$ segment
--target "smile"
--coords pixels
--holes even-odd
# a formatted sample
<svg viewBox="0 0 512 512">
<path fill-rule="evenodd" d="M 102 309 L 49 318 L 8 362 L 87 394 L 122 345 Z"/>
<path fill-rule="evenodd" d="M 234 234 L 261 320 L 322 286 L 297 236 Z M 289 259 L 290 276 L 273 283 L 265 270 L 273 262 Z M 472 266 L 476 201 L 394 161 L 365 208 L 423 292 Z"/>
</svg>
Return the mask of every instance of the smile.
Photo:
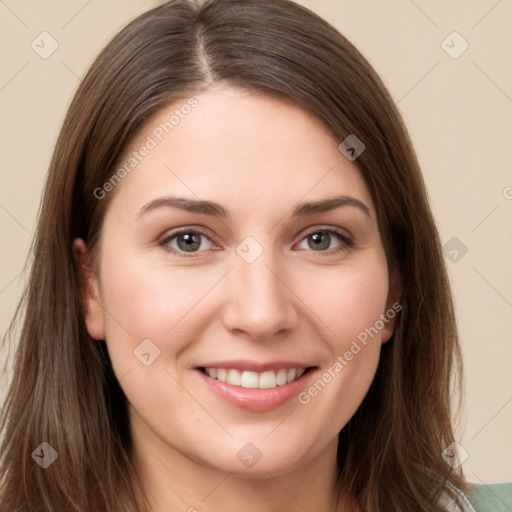
<svg viewBox="0 0 512 512">
<path fill-rule="evenodd" d="M 252 371 L 241 371 L 237 369 L 211 368 L 203 368 L 203 372 L 211 378 L 231 385 L 248 389 L 270 389 L 290 383 L 301 377 L 305 373 L 306 369 L 302 368 L 283 368 L 276 371 L 275 370 L 265 371 L 260 373 Z"/>
<path fill-rule="evenodd" d="M 244 360 L 206 363 L 195 368 L 198 376 L 208 390 L 232 406 L 254 412 L 270 411 L 294 400 L 318 372 L 318 366 L 307 366 L 301 363 L 288 361 L 260 363 L 246 359 Z"/>
</svg>

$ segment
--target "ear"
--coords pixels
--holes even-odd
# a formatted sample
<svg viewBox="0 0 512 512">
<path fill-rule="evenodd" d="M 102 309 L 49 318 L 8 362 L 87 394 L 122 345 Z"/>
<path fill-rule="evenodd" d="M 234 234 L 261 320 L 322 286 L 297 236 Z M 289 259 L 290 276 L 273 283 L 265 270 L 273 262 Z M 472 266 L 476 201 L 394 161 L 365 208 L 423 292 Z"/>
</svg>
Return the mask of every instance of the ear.
<svg viewBox="0 0 512 512">
<path fill-rule="evenodd" d="M 73 242 L 72 249 L 74 261 L 79 281 L 79 286 L 87 330 L 90 336 L 97 340 L 105 340 L 105 334 L 103 310 L 99 290 L 97 275 L 91 264 L 90 254 L 88 254 L 85 242 L 80 238 L 76 238 Z"/>
<path fill-rule="evenodd" d="M 386 303 L 386 310 L 383 314 L 384 327 L 381 331 L 381 339 L 382 343 L 388 342 L 394 332 L 396 322 L 396 318 L 402 309 L 402 306 L 400 302 L 402 293 L 402 280 L 399 271 L 393 268 L 390 272 L 389 278 L 388 295 Z"/>
</svg>

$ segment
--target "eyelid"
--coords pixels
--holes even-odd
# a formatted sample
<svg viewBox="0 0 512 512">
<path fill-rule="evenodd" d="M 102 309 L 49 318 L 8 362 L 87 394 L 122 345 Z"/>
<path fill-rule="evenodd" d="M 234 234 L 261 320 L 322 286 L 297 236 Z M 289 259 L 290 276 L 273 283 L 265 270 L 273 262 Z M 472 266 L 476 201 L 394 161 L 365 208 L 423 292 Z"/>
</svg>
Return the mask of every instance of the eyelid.
<svg viewBox="0 0 512 512">
<path fill-rule="evenodd" d="M 207 236 L 208 231 L 201 227 L 190 225 L 192 226 L 186 226 L 179 228 L 172 229 L 165 232 L 160 238 L 161 241 L 164 241 L 173 237 L 181 233 L 196 232 Z"/>
<path fill-rule="evenodd" d="M 331 225 L 318 225 L 318 224 L 306 229 L 305 233 L 301 240 L 306 237 L 317 232 L 323 232 L 334 233 L 344 237 L 344 238 L 353 240 L 354 237 L 347 229 L 333 226 Z"/>
</svg>

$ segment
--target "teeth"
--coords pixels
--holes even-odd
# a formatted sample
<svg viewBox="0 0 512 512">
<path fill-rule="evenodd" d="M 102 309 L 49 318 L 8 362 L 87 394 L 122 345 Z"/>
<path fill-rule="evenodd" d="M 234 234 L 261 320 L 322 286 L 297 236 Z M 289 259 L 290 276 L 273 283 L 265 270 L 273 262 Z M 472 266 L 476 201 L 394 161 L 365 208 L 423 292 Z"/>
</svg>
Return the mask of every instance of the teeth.
<svg viewBox="0 0 512 512">
<path fill-rule="evenodd" d="M 259 387 L 260 389 L 264 389 L 275 388 L 277 385 L 276 379 L 276 375 L 274 371 L 266 371 L 268 372 L 264 372 L 259 375 Z"/>
<path fill-rule="evenodd" d="M 241 373 L 240 379 L 240 383 L 241 387 L 248 388 L 258 388 L 259 380 L 259 378 L 258 373 L 255 372 L 245 371 Z M 234 370 L 232 371 L 237 371 L 238 373 L 238 370 Z"/>
<path fill-rule="evenodd" d="M 260 373 L 249 371 L 245 371 L 241 372 L 236 369 L 210 368 L 205 368 L 205 373 L 212 378 L 232 385 L 250 389 L 269 389 L 289 383 L 301 377 L 305 372 L 305 368 L 295 369 L 280 369 L 277 371 L 268 371 Z"/>
<path fill-rule="evenodd" d="M 241 376 L 240 372 L 234 369 L 230 369 L 227 373 L 227 378 L 225 382 L 232 385 L 239 386 L 241 385 Z"/>
<path fill-rule="evenodd" d="M 276 377 L 276 381 L 277 385 L 283 385 L 287 383 L 287 370 L 285 369 L 281 369 L 277 372 Z"/>
</svg>

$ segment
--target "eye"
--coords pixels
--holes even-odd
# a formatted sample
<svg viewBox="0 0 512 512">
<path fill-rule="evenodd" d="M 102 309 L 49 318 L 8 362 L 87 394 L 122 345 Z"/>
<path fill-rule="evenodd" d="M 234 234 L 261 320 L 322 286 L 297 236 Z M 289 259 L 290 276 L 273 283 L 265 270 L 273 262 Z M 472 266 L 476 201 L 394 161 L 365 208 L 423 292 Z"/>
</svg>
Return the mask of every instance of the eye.
<svg viewBox="0 0 512 512">
<path fill-rule="evenodd" d="M 202 239 L 207 240 L 210 245 L 205 248 L 207 250 L 212 248 L 213 244 L 203 231 L 197 229 L 184 229 L 172 232 L 166 235 L 164 239 L 159 244 L 169 249 L 173 252 L 193 253 L 200 252 L 199 248 L 205 245 L 202 241 Z"/>
<path fill-rule="evenodd" d="M 187 253 L 191 256 L 209 249 L 213 249 L 215 245 L 206 234 L 203 230 L 196 228 L 194 229 L 186 228 L 167 233 L 159 244 L 171 252 L 183 255 Z M 334 229 L 330 228 L 328 229 L 318 229 L 312 231 L 303 238 L 301 243 L 307 242 L 308 247 L 305 249 L 311 249 L 316 252 L 322 252 L 330 254 L 340 252 L 353 246 L 353 241 L 344 233 Z M 337 242 L 336 246 L 332 247 L 332 242 Z M 206 248 L 203 240 L 207 240 Z M 200 248 L 204 249 L 201 252 Z"/>
<path fill-rule="evenodd" d="M 353 242 L 347 235 L 340 231 L 330 228 L 328 229 L 318 229 L 309 233 L 302 239 L 301 243 L 306 242 L 309 248 L 317 252 L 337 253 L 353 246 Z M 330 246 L 333 241 L 338 241 L 338 245 L 334 247 Z"/>
</svg>

